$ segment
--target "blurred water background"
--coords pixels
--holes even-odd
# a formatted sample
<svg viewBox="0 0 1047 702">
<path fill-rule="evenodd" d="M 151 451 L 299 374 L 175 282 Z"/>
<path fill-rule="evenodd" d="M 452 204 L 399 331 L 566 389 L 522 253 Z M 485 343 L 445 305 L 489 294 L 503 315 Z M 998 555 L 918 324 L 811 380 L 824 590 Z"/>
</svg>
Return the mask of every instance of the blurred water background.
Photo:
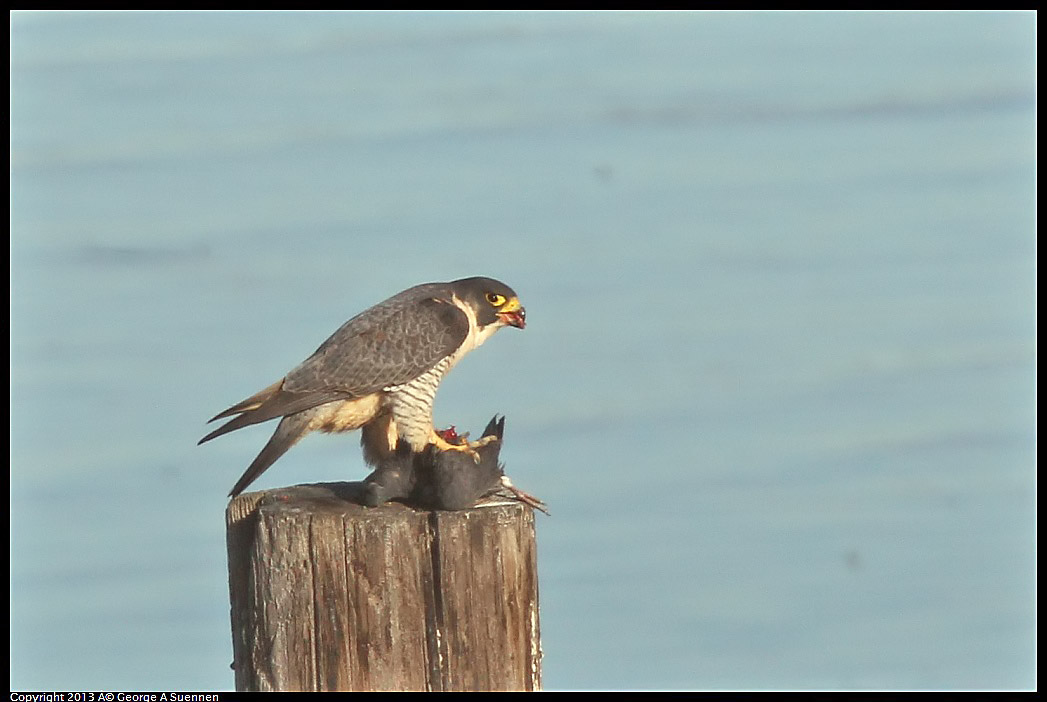
<svg viewBox="0 0 1047 702">
<path fill-rule="evenodd" d="M 25 689 L 232 689 L 223 512 L 226 492 L 272 431 L 266 424 L 197 448 L 207 417 L 281 377 L 354 313 L 412 284 L 482 274 L 506 280 L 528 308 L 528 329 L 504 331 L 454 369 L 437 396 L 436 422 L 478 432 L 495 411 L 508 415 L 504 460 L 517 485 L 546 499 L 554 516 L 538 518 L 545 685 L 549 689 L 855 689 L 1030 688 L 1035 686 L 1035 98 L 1035 15 L 1028 13 L 13 13 L 11 30 L 11 687 Z M 257 488 L 365 476 L 356 435 L 309 437 L 258 480 Z"/>
</svg>

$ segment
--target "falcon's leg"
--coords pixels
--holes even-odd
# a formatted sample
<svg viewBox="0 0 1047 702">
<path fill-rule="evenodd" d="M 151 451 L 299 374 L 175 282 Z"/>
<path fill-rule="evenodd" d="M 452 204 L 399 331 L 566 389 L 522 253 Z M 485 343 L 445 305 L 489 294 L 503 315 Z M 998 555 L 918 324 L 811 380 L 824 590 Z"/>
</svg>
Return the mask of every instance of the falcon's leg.
<svg viewBox="0 0 1047 702">
<path fill-rule="evenodd" d="M 430 438 L 430 443 L 436 446 L 439 450 L 444 451 L 451 450 L 465 452 L 472 456 L 476 463 L 480 463 L 480 457 L 476 450 L 499 439 L 495 436 L 486 436 L 479 440 L 472 442 L 466 441 L 461 444 L 449 443 L 441 433 L 433 429 Z M 459 436 L 455 433 L 453 438 L 464 438 Z M 443 434 L 450 434 L 449 430 Z"/>
</svg>

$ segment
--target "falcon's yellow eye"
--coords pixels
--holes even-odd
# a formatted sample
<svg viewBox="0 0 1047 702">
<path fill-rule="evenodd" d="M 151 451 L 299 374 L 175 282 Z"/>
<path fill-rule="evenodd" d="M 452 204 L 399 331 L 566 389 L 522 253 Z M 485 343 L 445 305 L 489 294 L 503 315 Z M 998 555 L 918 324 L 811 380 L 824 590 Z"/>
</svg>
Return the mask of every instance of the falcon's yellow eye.
<svg viewBox="0 0 1047 702">
<path fill-rule="evenodd" d="M 487 293 L 486 296 L 487 301 L 493 306 L 498 307 L 502 306 L 506 302 L 506 298 L 500 294 L 494 293 Z"/>
</svg>

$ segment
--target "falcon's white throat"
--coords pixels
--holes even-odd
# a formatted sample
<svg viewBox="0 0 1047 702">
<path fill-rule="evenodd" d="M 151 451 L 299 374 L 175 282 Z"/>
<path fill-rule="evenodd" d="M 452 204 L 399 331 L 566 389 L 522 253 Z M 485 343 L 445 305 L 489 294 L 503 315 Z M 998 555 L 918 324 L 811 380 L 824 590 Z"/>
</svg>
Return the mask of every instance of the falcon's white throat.
<svg viewBox="0 0 1047 702">
<path fill-rule="evenodd" d="M 466 314 L 469 325 L 469 330 L 465 340 L 461 346 L 451 357 L 451 366 L 455 365 L 466 353 L 480 346 L 497 331 L 506 325 L 499 319 L 483 328 L 479 327 L 475 313 L 471 306 L 467 304 L 455 295 L 452 295 L 452 302 Z"/>
</svg>

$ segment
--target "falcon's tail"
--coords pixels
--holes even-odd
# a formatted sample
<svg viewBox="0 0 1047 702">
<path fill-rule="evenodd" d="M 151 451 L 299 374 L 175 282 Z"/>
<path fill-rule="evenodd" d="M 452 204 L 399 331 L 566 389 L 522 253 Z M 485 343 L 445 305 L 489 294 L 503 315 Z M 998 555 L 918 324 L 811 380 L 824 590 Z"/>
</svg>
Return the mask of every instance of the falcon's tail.
<svg viewBox="0 0 1047 702">
<path fill-rule="evenodd" d="M 268 401 L 274 398 L 281 390 L 284 380 L 281 380 L 211 418 L 208 423 L 227 417 L 238 415 L 218 428 L 209 433 L 198 442 L 199 445 L 224 434 L 249 425 L 272 418 L 272 416 L 265 417 L 256 411 Z"/>
<path fill-rule="evenodd" d="M 307 433 L 314 411 L 307 410 L 283 418 L 267 443 L 236 483 L 228 495 L 235 498 L 277 460 L 281 456 Z"/>
<path fill-rule="evenodd" d="M 198 445 L 235 430 L 275 418 L 296 413 L 330 401 L 343 398 L 344 394 L 327 391 L 315 392 L 289 392 L 284 390 L 284 379 L 281 380 L 213 417 L 208 423 L 235 415 L 232 419 L 203 437 Z"/>
</svg>

